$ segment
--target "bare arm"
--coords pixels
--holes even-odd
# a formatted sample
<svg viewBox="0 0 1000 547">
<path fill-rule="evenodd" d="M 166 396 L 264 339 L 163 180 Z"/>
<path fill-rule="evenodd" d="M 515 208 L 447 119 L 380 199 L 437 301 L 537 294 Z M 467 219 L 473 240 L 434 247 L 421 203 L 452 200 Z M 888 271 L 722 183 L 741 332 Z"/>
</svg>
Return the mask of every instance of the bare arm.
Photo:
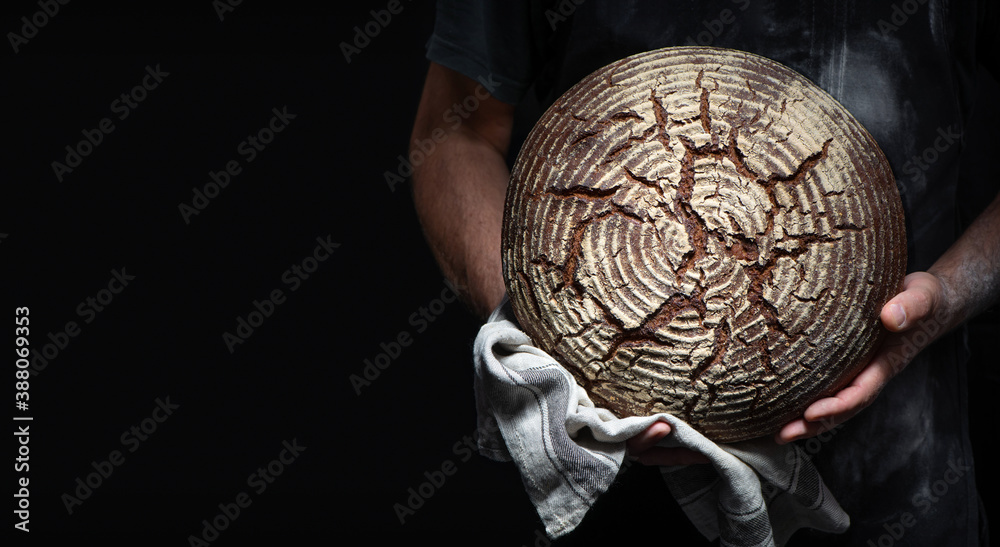
<svg viewBox="0 0 1000 547">
<path fill-rule="evenodd" d="M 1000 193 L 980 215 L 956 243 L 929 269 L 930 273 L 941 279 L 944 291 L 943 298 L 950 303 L 951 312 L 950 323 L 944 326 L 949 329 L 982 312 L 1000 300 Z"/>
<path fill-rule="evenodd" d="M 460 288 L 463 298 L 476 314 L 484 318 L 498 305 L 505 291 L 502 277 L 500 243 L 505 194 L 509 176 L 505 158 L 510 141 L 514 107 L 495 99 L 476 81 L 432 62 L 428 72 L 411 139 L 411 151 L 418 142 L 435 142 L 435 149 L 419 166 L 414 165 L 413 198 L 425 235 L 444 274 Z M 466 108 L 478 104 L 475 109 Z"/>
</svg>

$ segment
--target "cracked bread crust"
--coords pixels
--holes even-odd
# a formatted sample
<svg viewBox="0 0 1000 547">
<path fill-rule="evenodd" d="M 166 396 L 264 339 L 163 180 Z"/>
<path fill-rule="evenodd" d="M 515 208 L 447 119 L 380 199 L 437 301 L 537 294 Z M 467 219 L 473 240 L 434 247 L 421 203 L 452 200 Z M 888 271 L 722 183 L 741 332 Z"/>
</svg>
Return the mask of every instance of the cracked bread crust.
<svg viewBox="0 0 1000 547">
<path fill-rule="evenodd" d="M 901 203 L 889 165 L 874 139 L 839 103 L 801 75 L 780 64 L 752 54 L 716 48 L 680 47 L 641 53 L 598 70 L 565 93 L 545 113 L 526 139 L 513 169 L 506 199 L 502 247 L 505 282 L 517 320 L 535 343 L 569 369 L 595 402 L 621 417 L 669 411 L 717 442 L 732 442 L 770 434 L 801 413 L 814 399 L 838 391 L 865 365 L 885 333 L 878 318 L 882 305 L 901 289 L 906 263 L 906 237 Z"/>
</svg>

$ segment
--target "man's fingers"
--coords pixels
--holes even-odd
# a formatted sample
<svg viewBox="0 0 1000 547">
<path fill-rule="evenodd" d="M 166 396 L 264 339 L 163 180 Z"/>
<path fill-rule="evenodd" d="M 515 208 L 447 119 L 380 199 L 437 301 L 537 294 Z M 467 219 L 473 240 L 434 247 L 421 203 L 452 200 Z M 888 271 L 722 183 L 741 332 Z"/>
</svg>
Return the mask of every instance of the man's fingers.
<svg viewBox="0 0 1000 547">
<path fill-rule="evenodd" d="M 630 439 L 626 443 L 629 453 L 634 454 L 640 454 L 650 449 L 671 432 L 671 426 L 665 422 L 656 422 L 641 433 Z"/>
<path fill-rule="evenodd" d="M 647 465 L 668 466 L 710 463 L 707 457 L 700 453 L 684 448 L 670 448 L 654 446 L 673 430 L 667 422 L 656 422 L 641 433 L 630 439 L 626 443 L 628 451 L 637 462 Z"/>
<path fill-rule="evenodd" d="M 905 276 L 903 290 L 883 306 L 880 318 L 886 328 L 892 332 L 881 344 L 876 354 L 849 385 L 832 396 L 815 401 L 804 411 L 802 417 L 784 425 L 774 438 L 776 442 L 785 443 L 818 435 L 851 418 L 872 403 L 890 379 L 902 370 L 917 351 L 921 350 L 931 339 L 919 329 L 903 333 L 942 311 L 939 307 L 943 301 L 944 286 L 939 278 L 927 272 L 915 272 Z M 917 336 L 923 336 L 924 340 L 917 345 Z"/>
<path fill-rule="evenodd" d="M 810 422 L 815 422 L 827 420 L 847 419 L 870 404 L 875 398 L 888 378 L 880 368 L 869 366 L 849 385 L 831 397 L 824 398 L 816 401 L 809 406 L 803 414 L 804 419 Z"/>
<path fill-rule="evenodd" d="M 803 415 L 807 421 L 814 422 L 825 420 L 842 421 L 852 416 L 870 404 L 895 373 L 885 354 L 880 353 L 856 376 L 850 384 L 833 396 L 816 401 L 807 408 Z"/>
<path fill-rule="evenodd" d="M 855 377 L 852 383 L 831 397 L 820 399 L 811 404 L 803 413 L 803 418 L 787 423 L 776 436 L 775 440 L 782 444 L 800 439 L 812 437 L 830 429 L 851 418 L 870 404 L 894 374 L 889 360 L 885 353 L 880 353 Z"/>
<path fill-rule="evenodd" d="M 668 448 L 655 446 L 658 442 L 671 433 L 672 429 L 667 422 L 656 422 L 636 436 L 630 439 L 626 443 L 628 453 L 637 461 L 645 465 L 671 466 L 676 465 L 684 465 L 710 462 L 704 455 L 685 448 Z"/>
<path fill-rule="evenodd" d="M 884 305 L 881 311 L 881 319 L 886 328 L 892 331 L 897 332 L 908 329 L 918 321 L 931 315 L 936 305 L 941 289 L 940 281 L 933 275 L 925 272 L 914 272 L 906 277 L 904 281 L 904 290 Z"/>
<path fill-rule="evenodd" d="M 804 419 L 800 418 L 785 425 L 775 436 L 774 440 L 779 444 L 785 444 L 800 439 L 812 437 L 822 432 L 823 424 L 818 422 L 809 422 Z"/>
</svg>

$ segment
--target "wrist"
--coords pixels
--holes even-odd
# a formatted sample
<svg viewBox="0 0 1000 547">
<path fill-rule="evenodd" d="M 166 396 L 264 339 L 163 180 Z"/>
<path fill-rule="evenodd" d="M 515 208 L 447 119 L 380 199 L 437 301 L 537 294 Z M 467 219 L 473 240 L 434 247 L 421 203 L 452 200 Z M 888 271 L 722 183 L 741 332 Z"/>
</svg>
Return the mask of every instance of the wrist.
<svg viewBox="0 0 1000 547">
<path fill-rule="evenodd" d="M 969 290 L 963 290 L 963 283 L 953 275 L 943 269 L 932 266 L 927 273 L 935 277 L 939 284 L 940 290 L 931 312 L 926 320 L 935 322 L 940 328 L 940 335 L 948 332 L 959 326 L 974 314 L 975 302 L 969 298 Z"/>
</svg>

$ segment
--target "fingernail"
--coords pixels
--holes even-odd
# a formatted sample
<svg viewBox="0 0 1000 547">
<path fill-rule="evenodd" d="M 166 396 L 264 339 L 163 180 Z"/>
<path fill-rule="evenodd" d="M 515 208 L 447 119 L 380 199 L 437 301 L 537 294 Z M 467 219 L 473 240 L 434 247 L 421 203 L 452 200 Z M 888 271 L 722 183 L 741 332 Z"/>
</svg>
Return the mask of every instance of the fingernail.
<svg viewBox="0 0 1000 547">
<path fill-rule="evenodd" d="M 897 329 L 902 328 L 906 320 L 906 314 L 904 309 L 901 305 L 897 304 L 891 304 L 889 311 L 893 321 L 895 324 Z"/>
</svg>

